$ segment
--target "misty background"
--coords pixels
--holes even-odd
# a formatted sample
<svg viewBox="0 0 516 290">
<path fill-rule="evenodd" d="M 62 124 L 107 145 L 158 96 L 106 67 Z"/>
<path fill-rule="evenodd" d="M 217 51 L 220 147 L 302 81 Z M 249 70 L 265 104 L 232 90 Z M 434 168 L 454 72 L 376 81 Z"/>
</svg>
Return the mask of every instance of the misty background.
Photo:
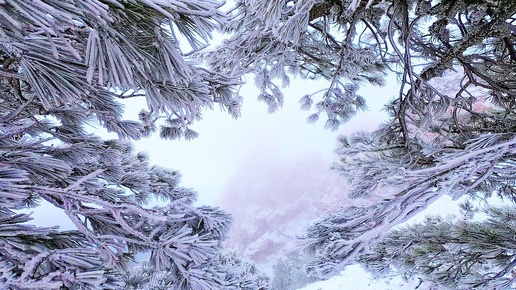
<svg viewBox="0 0 516 290">
<path fill-rule="evenodd" d="M 227 246 L 236 249 L 242 254 L 254 260 L 260 265 L 270 268 L 287 250 L 298 246 L 296 237 L 302 234 L 305 227 L 323 214 L 334 211 L 354 201 L 346 198 L 347 188 L 345 182 L 330 168 L 336 157 L 334 153 L 339 135 L 360 131 L 372 131 L 387 117 L 382 106 L 397 95 L 396 81 L 392 76 L 385 87 L 366 87 L 358 92 L 368 99 L 368 110 L 359 114 L 336 131 L 324 129 L 324 120 L 309 125 L 305 119 L 313 112 L 300 110 L 298 101 L 302 96 L 328 87 L 327 82 L 293 79 L 289 88 L 284 88 L 285 101 L 283 107 L 277 112 L 269 114 L 265 103 L 257 101 L 258 92 L 251 77 L 239 92 L 244 98 L 241 117 L 234 119 L 228 114 L 216 107 L 203 113 L 203 119 L 192 126 L 200 135 L 195 140 L 161 140 L 157 131 L 149 138 L 133 142 L 136 150 L 145 152 L 149 155 L 151 164 L 177 170 L 183 175 L 180 186 L 192 188 L 198 193 L 197 205 L 219 206 L 233 215 L 233 222 Z M 52 226 L 58 223 L 63 230 L 76 228 L 63 212 L 48 203 L 32 210 L 34 219 L 32 223 L 41 226 Z M 125 105 L 125 119 L 137 119 L 141 109 L 146 107 L 144 99 L 129 99 Z M 118 136 L 91 127 L 92 132 L 106 139 L 114 139 Z"/>
<path fill-rule="evenodd" d="M 179 170 L 183 176 L 181 185 L 198 191 L 198 205 L 218 206 L 232 214 L 233 220 L 229 240 L 226 245 L 237 250 L 267 270 L 288 251 L 299 246 L 297 238 L 307 226 L 324 213 L 336 211 L 343 206 L 355 201 L 347 199 L 347 184 L 330 168 L 336 157 L 334 153 L 339 135 L 362 130 L 372 131 L 387 117 L 382 107 L 397 94 L 395 78 L 389 78 L 387 87 L 364 87 L 359 93 L 370 100 L 367 111 L 360 113 L 349 122 L 344 124 L 336 132 L 324 128 L 324 120 L 309 125 L 305 119 L 313 112 L 300 110 L 298 100 L 303 96 L 328 87 L 328 82 L 322 81 L 292 80 L 290 87 L 283 90 L 285 97 L 283 108 L 272 114 L 268 113 L 266 103 L 256 101 L 259 93 L 250 78 L 240 92 L 244 99 L 241 117 L 235 120 L 217 108 L 203 113 L 203 119 L 191 127 L 201 135 L 192 141 L 175 141 L 161 140 L 157 134 L 135 143 L 138 150 L 149 152 L 151 163 Z M 136 116 L 135 106 L 130 106 L 127 113 Z"/>
</svg>

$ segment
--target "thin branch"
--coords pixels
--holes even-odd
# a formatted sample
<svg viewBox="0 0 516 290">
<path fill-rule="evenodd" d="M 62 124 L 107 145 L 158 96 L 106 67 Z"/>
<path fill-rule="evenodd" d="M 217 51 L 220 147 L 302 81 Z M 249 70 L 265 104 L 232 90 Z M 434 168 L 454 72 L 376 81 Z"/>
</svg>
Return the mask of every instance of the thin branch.
<svg viewBox="0 0 516 290">
<path fill-rule="evenodd" d="M 35 100 L 36 95 L 35 94 L 31 96 L 32 97 L 20 106 L 14 111 L 2 119 L 2 122 L 6 123 L 10 121 L 16 117 L 25 109 Z"/>
<path fill-rule="evenodd" d="M 12 78 L 15 78 L 21 80 L 26 80 L 26 78 L 25 76 L 21 74 L 8 71 L 4 70 L 5 69 L 0 69 L 0 76 Z"/>
<path fill-rule="evenodd" d="M 104 169 L 97 169 L 96 171 L 92 172 L 87 175 L 82 177 L 64 189 L 65 192 L 70 191 L 77 190 L 80 185 L 90 179 L 96 178 L 97 176 L 105 171 Z"/>
</svg>

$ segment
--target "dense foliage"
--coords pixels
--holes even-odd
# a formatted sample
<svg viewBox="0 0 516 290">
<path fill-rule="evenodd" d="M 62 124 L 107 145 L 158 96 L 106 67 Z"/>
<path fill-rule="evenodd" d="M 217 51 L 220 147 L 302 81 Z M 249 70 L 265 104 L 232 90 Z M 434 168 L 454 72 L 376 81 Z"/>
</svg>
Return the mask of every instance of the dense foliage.
<svg viewBox="0 0 516 290">
<path fill-rule="evenodd" d="M 198 135 L 187 126 L 199 118 L 201 110 L 219 103 L 234 116 L 238 115 L 238 98 L 229 88 L 235 81 L 196 65 L 188 55 L 200 48 L 209 40 L 211 31 L 226 20 L 218 1 L 54 0 L 0 1 L 0 289 L 124 289 L 124 277 L 137 253 L 151 253 L 148 263 L 156 272 L 167 272 L 169 289 L 222 289 L 241 281 L 235 270 L 220 261 L 219 253 L 230 223 L 230 215 L 216 208 L 191 206 L 197 196 L 194 191 L 178 186 L 180 176 L 178 172 L 150 165 L 146 155 L 134 152 L 128 139 L 137 139 L 154 131 L 159 120 L 163 119 L 160 135 L 165 138 L 192 138 Z M 77 229 L 70 231 L 59 231 L 58 227 L 44 228 L 31 225 L 29 215 L 19 211 L 35 207 L 42 203 L 49 203 L 66 214 Z M 147 100 L 148 108 L 140 113 L 140 121 L 122 120 L 123 106 L 116 100 L 139 97 Z M 103 140 L 87 132 L 87 125 L 99 124 L 109 131 L 117 133 L 119 140 Z M 149 208 L 145 203 L 156 196 L 163 201 L 164 206 Z M 259 289 L 246 278 L 252 289 Z M 179 38 L 186 42 L 179 47 Z"/>
<path fill-rule="evenodd" d="M 216 285 L 217 289 L 240 290 L 265 290 L 269 289 L 269 278 L 259 272 L 253 262 L 239 258 L 235 252 L 227 251 L 221 251 L 217 258 L 219 270 L 226 271 L 225 283 Z M 125 289 L 132 290 L 163 290 L 176 289 L 176 274 L 167 270 L 157 271 L 151 266 L 145 263 L 141 263 L 124 277 L 125 285 Z M 192 285 L 192 289 L 203 289 L 203 285 Z M 211 277 L 215 280 L 219 277 Z M 271 288 L 274 289 L 281 289 L 279 288 Z"/>
<path fill-rule="evenodd" d="M 375 246 L 375 251 L 361 257 L 361 262 L 369 269 L 377 273 L 389 273 L 393 269 L 397 269 L 406 277 L 418 276 L 422 279 L 433 282 L 448 289 L 513 289 L 514 277 L 516 239 L 514 239 L 515 219 L 516 213 L 513 205 L 499 208 L 490 207 L 485 209 L 488 219 L 472 220 L 467 211 L 462 218 L 443 218 L 436 216 L 428 217 L 425 222 L 398 228 L 389 232 L 379 244 Z"/>
</svg>

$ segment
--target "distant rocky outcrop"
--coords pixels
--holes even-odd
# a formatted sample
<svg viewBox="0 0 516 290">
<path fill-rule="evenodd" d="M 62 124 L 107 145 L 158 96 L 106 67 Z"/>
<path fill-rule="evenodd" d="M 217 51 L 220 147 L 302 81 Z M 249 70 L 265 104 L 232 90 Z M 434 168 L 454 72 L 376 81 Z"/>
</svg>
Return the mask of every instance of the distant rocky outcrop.
<svg viewBox="0 0 516 290">
<path fill-rule="evenodd" d="M 221 202 L 221 207 L 233 215 L 233 223 L 229 240 L 226 245 L 234 248 L 263 266 L 271 266 L 282 256 L 301 245 L 296 237 L 302 234 L 306 226 L 325 213 L 336 211 L 350 200 L 346 197 L 347 185 L 337 174 L 328 167 L 332 165 L 314 152 L 289 158 L 267 158 L 261 161 L 252 159 L 259 159 L 263 152 L 256 152 L 257 154 L 245 160 L 242 167 L 228 183 Z"/>
</svg>

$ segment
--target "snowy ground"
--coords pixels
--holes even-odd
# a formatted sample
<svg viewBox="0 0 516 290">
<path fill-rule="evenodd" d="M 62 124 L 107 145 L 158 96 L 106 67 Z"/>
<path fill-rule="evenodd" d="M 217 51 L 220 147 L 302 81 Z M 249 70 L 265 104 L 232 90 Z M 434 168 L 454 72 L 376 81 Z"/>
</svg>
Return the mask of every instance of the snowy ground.
<svg viewBox="0 0 516 290">
<path fill-rule="evenodd" d="M 370 274 L 366 272 L 358 265 L 352 265 L 345 268 L 340 274 L 329 279 L 330 280 L 315 282 L 297 290 L 412 290 L 416 289 L 421 290 L 426 290 L 431 288 L 430 285 L 426 284 L 419 285 L 419 281 L 405 282 L 399 275 L 391 278 L 379 279 L 374 279 Z"/>
</svg>

